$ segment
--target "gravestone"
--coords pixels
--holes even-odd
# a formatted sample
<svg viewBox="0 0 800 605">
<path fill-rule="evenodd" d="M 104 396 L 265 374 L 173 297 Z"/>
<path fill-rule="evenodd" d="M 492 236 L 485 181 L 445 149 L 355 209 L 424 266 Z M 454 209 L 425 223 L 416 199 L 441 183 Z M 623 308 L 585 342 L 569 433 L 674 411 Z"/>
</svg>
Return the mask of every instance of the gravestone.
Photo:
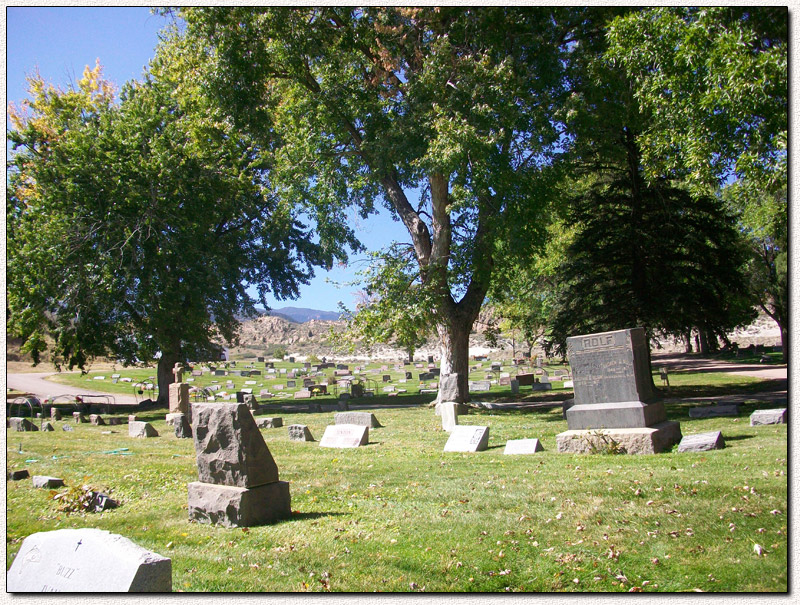
<svg viewBox="0 0 800 605">
<path fill-rule="evenodd" d="M 91 424 L 95 426 L 103 426 L 106 424 L 102 417 L 99 415 L 95 414 L 91 414 L 89 417 L 90 423 Z"/>
<path fill-rule="evenodd" d="M 34 475 L 32 478 L 33 488 L 40 488 L 44 489 L 48 488 L 55 489 L 53 488 L 63 487 L 65 484 L 63 479 L 55 477 L 48 476 Z"/>
<path fill-rule="evenodd" d="M 288 426 L 289 441 L 314 441 L 313 437 L 307 425 L 296 424 Z"/>
<path fill-rule="evenodd" d="M 452 432 L 453 428 L 458 425 L 458 410 L 459 404 L 452 401 L 443 401 L 438 407 L 441 412 L 441 417 L 442 429 L 447 432 Z"/>
<path fill-rule="evenodd" d="M 180 413 L 187 414 L 189 410 L 189 384 L 181 382 L 173 383 L 169 384 L 169 413 Z"/>
<path fill-rule="evenodd" d="M 448 401 L 459 401 L 459 395 L 458 387 L 459 379 L 459 374 L 455 373 L 442 375 L 440 377 L 438 400 L 443 402 Z"/>
<path fill-rule="evenodd" d="M 533 454 L 544 450 L 539 440 L 534 438 L 535 439 L 526 439 L 508 440 L 504 450 L 504 455 Z"/>
<path fill-rule="evenodd" d="M 287 385 L 286 383 L 287 388 L 292 388 L 296 387 L 296 381 L 294 380 L 287 380 Z"/>
<path fill-rule="evenodd" d="M 50 432 L 54 431 L 54 429 L 53 425 L 49 422 L 44 422 L 41 427 L 41 431 L 46 432 Z"/>
<path fill-rule="evenodd" d="M 36 533 L 25 538 L 7 574 L 7 591 L 14 593 L 68 592 L 73 593 L 152 592 L 172 592 L 172 569 L 171 560 L 139 546 L 123 536 L 99 529 L 83 528 L 79 529 L 65 529 Z"/>
<path fill-rule="evenodd" d="M 724 439 L 720 431 L 716 431 L 684 436 L 681 440 L 678 449 L 678 453 L 689 452 L 699 452 L 717 449 L 723 449 L 725 446 Z"/>
<path fill-rule="evenodd" d="M 776 424 L 786 424 L 787 420 L 787 408 L 782 408 L 780 409 L 773 409 L 757 410 L 752 413 L 750 417 L 750 425 L 752 426 Z"/>
<path fill-rule="evenodd" d="M 382 426 L 377 419 L 374 414 L 367 412 L 342 412 L 334 414 L 334 423 L 337 425 L 355 425 L 366 426 L 372 428 L 381 428 Z"/>
<path fill-rule="evenodd" d="M 294 399 L 308 399 L 312 396 L 310 391 L 306 389 L 302 389 L 294 393 Z"/>
<path fill-rule="evenodd" d="M 663 403 L 655 400 L 656 394 L 653 388 L 645 332 L 642 327 L 622 330 L 571 337 L 567 339 L 568 356 L 574 383 L 574 403 L 565 413 L 569 430 L 557 436 L 558 451 L 563 452 L 589 452 L 593 450 L 592 433 L 600 430 L 609 438 L 619 443 L 622 449 L 630 453 L 656 453 L 667 450 L 680 441 L 680 423 L 667 421 Z"/>
<path fill-rule="evenodd" d="M 141 421 L 136 421 L 128 423 L 129 431 L 129 437 L 138 438 L 146 438 L 157 437 L 158 433 L 154 427 L 149 423 Z"/>
<path fill-rule="evenodd" d="M 515 379 L 510 380 L 511 393 L 514 394 L 518 394 L 519 392 L 519 381 Z"/>
<path fill-rule="evenodd" d="M 283 426 L 283 422 L 282 418 L 278 417 L 264 417 L 256 419 L 256 424 L 259 429 L 266 428 L 278 428 Z"/>
<path fill-rule="evenodd" d="M 353 448 L 368 444 L 369 427 L 364 425 L 344 424 L 327 425 L 320 443 L 320 447 L 339 448 Z"/>
<path fill-rule="evenodd" d="M 30 477 L 28 469 L 21 469 L 19 470 L 11 470 L 7 471 L 7 480 L 13 481 L 17 481 Z"/>
<path fill-rule="evenodd" d="M 490 391 L 491 387 L 491 383 L 487 380 L 481 381 L 474 381 L 471 386 L 471 390 L 477 392 L 486 392 Z"/>
<path fill-rule="evenodd" d="M 489 430 L 489 426 L 473 426 L 457 425 L 453 427 L 444 449 L 445 452 L 474 452 L 486 450 L 488 446 Z"/>
<path fill-rule="evenodd" d="M 54 421 L 58 421 L 62 420 L 62 415 L 59 409 L 52 407 L 50 411 L 50 415 L 52 420 Z"/>
<path fill-rule="evenodd" d="M 735 417 L 739 415 L 739 406 L 736 404 L 719 404 L 715 405 L 695 407 L 689 409 L 689 418 L 702 418 L 725 417 Z"/>
<path fill-rule="evenodd" d="M 10 429 L 14 431 L 21 432 L 27 432 L 38 431 L 39 429 L 36 425 L 26 418 L 18 417 L 9 418 Z"/>
<path fill-rule="evenodd" d="M 177 418 L 174 424 L 175 430 L 175 436 L 180 439 L 187 438 L 192 438 L 193 436 L 191 425 L 188 418 L 186 414 L 178 414 L 179 418 Z"/>
<path fill-rule="evenodd" d="M 291 516 L 289 484 L 279 480 L 278 469 L 250 411 L 245 404 L 225 404 L 203 403 L 194 405 L 192 431 L 193 429 L 199 481 L 188 484 L 189 506 L 189 518 L 202 522 L 214 523 L 229 527 L 245 527 L 273 522 Z"/>
<path fill-rule="evenodd" d="M 498 384 L 501 386 L 510 386 L 511 382 L 511 380 L 510 376 L 501 376 L 498 380 Z"/>
</svg>

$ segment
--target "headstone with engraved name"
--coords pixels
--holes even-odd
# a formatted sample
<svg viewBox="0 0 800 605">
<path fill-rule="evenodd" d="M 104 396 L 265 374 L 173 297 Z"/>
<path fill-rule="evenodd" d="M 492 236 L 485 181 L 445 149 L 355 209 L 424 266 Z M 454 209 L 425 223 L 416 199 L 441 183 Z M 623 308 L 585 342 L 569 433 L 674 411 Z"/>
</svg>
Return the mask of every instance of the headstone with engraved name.
<svg viewBox="0 0 800 605">
<path fill-rule="evenodd" d="M 444 448 L 444 452 L 474 452 L 486 450 L 488 446 L 489 430 L 489 426 L 477 426 L 455 425 L 452 430 L 449 438 Z"/>
<path fill-rule="evenodd" d="M 342 424 L 336 424 L 334 425 L 328 425 L 319 444 L 321 447 L 340 448 L 353 448 L 368 444 L 369 439 L 369 427 L 364 425 Z"/>
<path fill-rule="evenodd" d="M 667 450 L 680 441 L 680 423 L 667 421 L 663 403 L 655 400 L 657 396 L 653 388 L 645 332 L 643 328 L 631 328 L 622 330 L 571 337 L 567 339 L 567 350 L 574 383 L 574 404 L 565 411 L 569 431 L 557 435 L 558 450 L 564 452 L 575 452 L 576 444 L 580 443 L 590 451 L 590 440 L 584 439 L 586 431 L 603 430 L 620 443 L 625 450 L 632 453 L 655 453 Z"/>
<path fill-rule="evenodd" d="M 63 529 L 32 534 L 25 539 L 7 574 L 7 591 L 14 593 L 68 592 L 73 593 L 152 592 L 172 592 L 172 567 L 170 559 L 142 548 L 123 536 L 94 528 L 77 529 Z"/>
</svg>

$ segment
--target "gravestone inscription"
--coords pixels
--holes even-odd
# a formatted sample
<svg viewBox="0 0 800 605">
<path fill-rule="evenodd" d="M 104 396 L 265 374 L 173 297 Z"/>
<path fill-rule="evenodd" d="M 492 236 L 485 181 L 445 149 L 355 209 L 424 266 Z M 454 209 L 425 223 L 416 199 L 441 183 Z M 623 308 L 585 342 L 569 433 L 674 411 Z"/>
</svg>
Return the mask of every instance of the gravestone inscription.
<svg viewBox="0 0 800 605">
<path fill-rule="evenodd" d="M 602 430 L 618 441 L 624 440 L 623 447 L 629 453 L 656 453 L 670 449 L 681 437 L 679 423 L 667 421 L 663 403 L 656 400 L 657 395 L 652 384 L 647 341 L 643 327 L 570 337 L 566 340 L 575 396 L 573 405 L 564 407 L 569 431 L 557 435 L 558 450 L 562 452 L 591 451 L 590 440 L 585 439 L 587 431 Z M 550 383 L 538 383 L 544 386 L 551 387 Z"/>
<path fill-rule="evenodd" d="M 368 444 L 369 439 L 369 427 L 364 425 L 343 424 L 327 425 L 320 443 L 320 447 L 341 448 L 353 448 Z"/>
<path fill-rule="evenodd" d="M 444 449 L 445 452 L 474 452 L 486 450 L 488 446 L 489 430 L 489 426 L 476 426 L 454 425 Z"/>
<path fill-rule="evenodd" d="M 7 574 L 7 591 L 15 593 L 40 592 L 89 592 L 94 593 L 117 592 L 172 592 L 172 567 L 170 559 L 142 548 L 123 536 L 99 529 L 83 528 L 79 529 L 63 529 L 32 534 L 25 539 Z"/>
</svg>

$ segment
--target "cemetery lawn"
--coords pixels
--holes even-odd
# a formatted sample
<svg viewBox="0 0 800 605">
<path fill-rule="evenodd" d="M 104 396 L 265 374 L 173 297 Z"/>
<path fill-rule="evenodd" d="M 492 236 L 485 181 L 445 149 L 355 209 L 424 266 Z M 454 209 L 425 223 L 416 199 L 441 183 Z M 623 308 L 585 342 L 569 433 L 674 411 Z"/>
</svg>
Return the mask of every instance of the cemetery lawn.
<svg viewBox="0 0 800 605">
<path fill-rule="evenodd" d="M 680 421 L 683 435 L 722 430 L 727 448 L 698 454 L 618 455 L 576 455 L 556 453 L 555 435 L 567 429 L 558 404 L 525 411 L 478 410 L 460 418 L 461 424 L 490 425 L 489 450 L 472 454 L 442 452 L 447 437 L 432 409 L 419 405 L 390 408 L 374 407 L 401 399 L 378 396 L 367 406 L 350 406 L 373 411 L 384 427 L 370 430 L 370 445 L 355 449 L 320 448 L 318 442 L 334 413 L 280 412 L 285 424 L 307 423 L 317 442 L 289 442 L 286 427 L 261 430 L 284 480 L 290 482 L 293 517 L 272 526 L 231 529 L 188 522 L 187 484 L 197 479 L 192 439 L 177 439 L 164 420 L 165 409 L 138 414 L 161 433 L 156 439 L 129 439 L 126 426 L 69 425 L 75 430 L 66 433 L 58 421 L 55 432 L 7 433 L 7 465 L 10 470 L 27 468 L 31 475 L 61 476 L 69 487 L 87 486 L 110 494 L 121 506 L 101 513 L 60 512 L 59 503 L 70 504 L 71 497 L 53 498 L 69 490 L 33 489 L 30 479 L 7 482 L 7 569 L 27 534 L 63 528 L 95 527 L 117 533 L 171 559 L 174 591 L 360 592 L 383 591 L 416 592 L 520 591 L 571 592 L 788 591 L 787 425 L 749 427 L 748 416 L 754 409 L 774 406 L 746 403 L 739 418 L 688 419 L 688 408 L 667 406 L 668 418 Z M 532 455 L 504 456 L 505 440 L 539 437 L 546 451 Z"/>
</svg>

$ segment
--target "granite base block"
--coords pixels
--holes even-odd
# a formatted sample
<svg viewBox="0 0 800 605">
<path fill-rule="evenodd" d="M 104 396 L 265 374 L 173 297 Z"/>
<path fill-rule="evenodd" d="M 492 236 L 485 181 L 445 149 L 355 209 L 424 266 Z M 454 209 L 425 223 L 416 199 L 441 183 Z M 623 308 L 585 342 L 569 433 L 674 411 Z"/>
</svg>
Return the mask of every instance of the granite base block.
<svg viewBox="0 0 800 605">
<path fill-rule="evenodd" d="M 556 436 L 558 451 L 562 453 L 592 453 L 593 449 L 603 448 L 604 444 L 604 439 L 611 440 L 616 443 L 618 448 L 628 454 L 650 454 L 668 451 L 676 444 L 680 442 L 682 437 L 680 423 L 673 421 L 666 421 L 650 427 L 640 428 L 595 429 L 581 430 L 569 430 Z"/>
<path fill-rule="evenodd" d="M 188 483 L 189 518 L 198 522 L 216 524 L 228 527 L 247 527 L 268 524 L 291 517 L 291 502 L 288 482 L 279 481 L 252 488 L 246 488 L 212 484 L 200 482 Z"/>
<path fill-rule="evenodd" d="M 590 404 L 576 404 L 565 410 L 569 430 L 579 430 L 596 428 L 611 429 L 653 427 L 666 421 L 666 414 L 662 401 L 648 404 L 640 401 L 621 402 Z"/>
</svg>

